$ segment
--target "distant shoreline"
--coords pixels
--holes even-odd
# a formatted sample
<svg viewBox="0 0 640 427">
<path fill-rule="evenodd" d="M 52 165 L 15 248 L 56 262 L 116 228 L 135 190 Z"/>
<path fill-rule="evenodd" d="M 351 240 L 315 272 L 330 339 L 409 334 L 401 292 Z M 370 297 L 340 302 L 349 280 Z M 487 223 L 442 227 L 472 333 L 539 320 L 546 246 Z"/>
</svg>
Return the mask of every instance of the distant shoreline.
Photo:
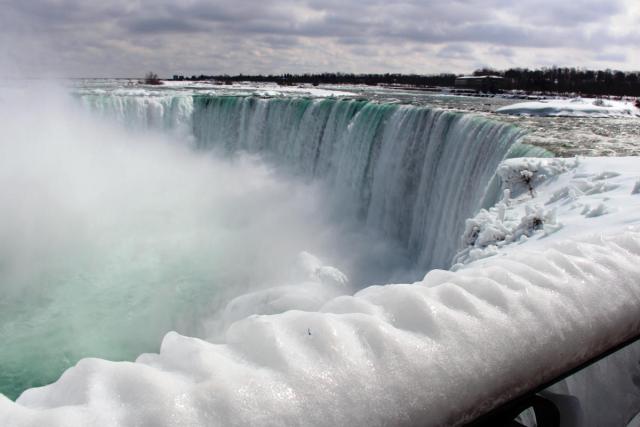
<svg viewBox="0 0 640 427">
<path fill-rule="evenodd" d="M 410 74 L 358 74 L 336 73 L 303 74 L 237 75 L 174 75 L 168 81 L 213 81 L 220 84 L 231 84 L 235 82 L 247 82 L 272 83 L 286 86 L 300 84 L 322 85 L 329 84 L 338 84 L 395 87 L 410 90 L 420 90 L 433 91 L 445 88 L 457 91 L 469 91 L 469 93 L 508 93 L 520 90 L 524 95 L 567 96 L 597 96 L 640 97 L 640 72 L 628 72 L 609 70 L 581 70 L 573 68 L 550 68 L 541 70 L 513 69 L 501 71 L 489 69 L 476 70 L 471 76 L 464 76 L 448 73 L 426 75 Z"/>
</svg>

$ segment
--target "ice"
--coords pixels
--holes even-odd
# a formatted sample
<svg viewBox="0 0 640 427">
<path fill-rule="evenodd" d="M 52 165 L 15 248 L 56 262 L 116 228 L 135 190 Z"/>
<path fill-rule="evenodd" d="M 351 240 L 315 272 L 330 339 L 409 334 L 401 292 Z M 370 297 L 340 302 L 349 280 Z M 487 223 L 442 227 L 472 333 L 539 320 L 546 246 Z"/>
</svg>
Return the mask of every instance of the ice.
<svg viewBox="0 0 640 427">
<path fill-rule="evenodd" d="M 256 424 L 355 425 L 416 424 L 429 425 L 458 424 L 536 383 L 545 380 L 638 331 L 640 322 L 636 314 L 640 308 L 640 231 L 636 228 L 605 236 L 593 235 L 570 241 L 557 241 L 541 251 L 522 250 L 469 265 L 455 273 L 431 271 L 421 283 L 369 287 L 352 296 L 329 301 L 320 312 L 287 311 L 280 314 L 251 316 L 230 325 L 224 343 L 216 344 L 172 333 L 166 334 L 159 354 L 141 355 L 135 363 L 84 359 L 50 386 L 28 390 L 16 402 L 0 401 L 0 422 L 6 426 L 33 425 L 46 420 L 47 425 L 239 425 Z"/>
<path fill-rule="evenodd" d="M 519 158 L 503 162 L 498 168 L 498 174 L 505 188 L 509 190 L 511 196 L 518 196 L 524 193 L 532 193 L 534 188 L 539 186 L 545 181 L 552 178 L 577 166 L 578 159 L 551 159 L 527 158 Z"/>
<path fill-rule="evenodd" d="M 316 312 L 292 310 L 270 315 L 252 315 L 231 324 L 222 343 L 216 344 L 171 333 L 164 338 L 160 353 L 141 355 L 135 363 L 85 359 L 50 386 L 26 391 L 15 404 L 5 399 L 0 405 L 2 425 L 24 425 L 46 420 L 49 425 L 211 424 L 236 425 L 261 423 L 323 425 L 329 423 L 359 425 L 408 424 L 438 425 L 461 422 L 525 388 L 533 381 L 541 381 L 638 332 L 640 321 L 635 314 L 640 308 L 640 230 L 630 223 L 640 224 L 629 188 L 636 182 L 629 172 L 634 171 L 638 159 L 539 160 L 537 170 L 567 169 L 539 186 L 534 197 L 524 191 L 518 199 L 505 197 L 503 219 L 513 210 L 526 211 L 527 204 L 576 180 L 602 181 L 602 168 L 614 166 L 618 173 L 606 175 L 619 186 L 610 191 L 610 203 L 618 207 L 620 218 L 608 220 L 603 233 L 591 234 L 592 227 L 578 232 L 591 219 L 567 216 L 571 209 L 558 208 L 558 215 L 573 231 L 570 240 L 555 237 L 536 250 L 530 242 L 498 250 L 499 255 L 464 265 L 456 272 L 433 270 L 419 283 L 368 287 L 352 296 L 345 295 L 328 300 Z M 311 277 L 325 267 L 317 258 L 303 252 L 299 257 L 299 270 Z M 517 170 L 532 163 L 513 160 L 505 162 Z M 271 311 L 293 308 L 290 304 Z M 596 198 L 599 193 L 579 197 Z"/>
<path fill-rule="evenodd" d="M 455 257 L 455 263 L 465 263 L 497 254 L 499 249 L 509 251 L 513 243 L 527 242 L 528 247 L 543 245 L 550 234 L 558 233 L 559 238 L 570 238 L 592 230 L 603 232 L 640 221 L 640 200 L 628 196 L 634 191 L 637 172 L 637 157 L 618 158 L 536 159 L 532 158 L 510 159 L 503 162 L 498 169 L 506 196 L 492 208 L 482 210 L 472 218 L 468 219 L 462 239 L 462 248 Z"/>
<path fill-rule="evenodd" d="M 611 208 L 604 203 L 600 201 L 596 206 L 586 205 L 585 206 L 582 212 L 587 218 L 591 218 L 607 214 L 611 212 Z"/>
<path fill-rule="evenodd" d="M 321 98 L 326 97 L 339 97 L 354 96 L 357 94 L 347 91 L 329 88 L 320 88 L 307 84 L 301 84 L 293 86 L 282 86 L 275 83 L 235 82 L 231 85 L 217 84 L 219 83 L 204 81 L 163 81 L 163 86 L 172 89 L 181 89 L 185 90 L 196 89 L 200 92 L 204 90 L 219 91 L 223 91 L 227 92 L 235 90 L 245 92 L 250 92 L 258 96 L 272 97 L 286 95 L 294 95 L 309 96 Z"/>
<path fill-rule="evenodd" d="M 303 252 L 298 255 L 297 264 L 289 285 L 274 287 L 249 293 L 236 297 L 226 305 L 223 316 L 223 324 L 225 328 L 232 324 L 233 322 L 255 314 L 268 314 L 281 313 L 291 309 L 296 309 L 308 311 L 318 311 L 322 305 L 333 298 L 349 291 L 347 276 L 339 270 L 331 266 L 325 265 L 315 256 L 307 252 Z M 215 329 L 208 333 L 215 334 Z"/>
<path fill-rule="evenodd" d="M 523 115 L 552 116 L 595 117 L 640 117 L 640 110 L 630 101 L 618 101 L 597 99 L 581 98 L 568 99 L 564 98 L 554 99 L 530 102 L 519 103 L 499 108 L 495 111 L 500 114 Z"/>
</svg>

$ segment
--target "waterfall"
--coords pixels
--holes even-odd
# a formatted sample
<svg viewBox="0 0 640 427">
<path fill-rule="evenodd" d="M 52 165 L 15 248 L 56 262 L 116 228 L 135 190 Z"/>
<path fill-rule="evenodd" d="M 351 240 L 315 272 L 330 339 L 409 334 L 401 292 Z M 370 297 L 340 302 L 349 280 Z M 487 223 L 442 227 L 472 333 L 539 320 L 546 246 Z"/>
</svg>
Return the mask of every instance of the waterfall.
<svg viewBox="0 0 640 427">
<path fill-rule="evenodd" d="M 194 95 L 155 98 L 127 97 L 115 101 L 96 96 L 84 101 L 92 109 L 114 117 L 129 126 L 148 127 L 166 130 L 189 126 L 198 149 L 219 148 L 231 153 L 241 150 L 258 153 L 300 177 L 323 180 L 332 190 L 336 202 L 350 206 L 358 220 L 404 247 L 419 270 L 424 271 L 434 268 L 448 268 L 458 246 L 465 219 L 471 216 L 481 207 L 493 204 L 500 195 L 494 174 L 498 164 L 507 157 L 543 154 L 543 150 L 517 143 L 523 132 L 516 127 L 474 115 L 406 105 L 377 103 L 358 99 L 266 98 L 243 96 Z"/>
<path fill-rule="evenodd" d="M 183 137 L 189 137 L 192 133 L 192 125 L 191 121 L 193 110 L 193 101 L 191 96 L 141 96 L 127 93 L 123 95 L 87 94 L 79 94 L 78 97 L 83 106 L 95 114 L 117 122 L 130 129 L 143 130 L 150 129 L 173 132 Z"/>
</svg>

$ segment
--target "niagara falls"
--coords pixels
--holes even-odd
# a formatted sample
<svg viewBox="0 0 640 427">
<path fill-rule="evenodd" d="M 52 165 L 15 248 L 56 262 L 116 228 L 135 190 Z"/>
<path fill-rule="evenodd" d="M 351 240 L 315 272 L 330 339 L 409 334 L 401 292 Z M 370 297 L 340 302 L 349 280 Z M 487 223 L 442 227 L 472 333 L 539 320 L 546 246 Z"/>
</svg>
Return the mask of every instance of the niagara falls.
<svg viewBox="0 0 640 427">
<path fill-rule="evenodd" d="M 128 2 L 4 1 L 0 20 L 0 427 L 257 426 L 414 426 L 640 427 L 640 58 L 637 53 L 640 6 L 633 0 L 556 2 L 529 0 L 516 3 L 469 1 L 334 2 L 313 0 Z"/>
</svg>

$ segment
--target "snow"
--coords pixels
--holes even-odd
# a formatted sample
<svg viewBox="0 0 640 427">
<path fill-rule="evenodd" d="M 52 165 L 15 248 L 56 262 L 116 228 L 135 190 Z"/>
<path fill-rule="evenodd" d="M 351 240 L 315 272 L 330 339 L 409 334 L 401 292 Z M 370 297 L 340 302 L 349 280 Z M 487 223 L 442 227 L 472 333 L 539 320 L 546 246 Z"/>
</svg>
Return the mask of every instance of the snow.
<svg viewBox="0 0 640 427">
<path fill-rule="evenodd" d="M 281 313 L 291 309 L 310 311 L 318 311 L 322 305 L 331 299 L 346 293 L 349 281 L 346 275 L 334 267 L 325 265 L 315 256 L 307 252 L 303 252 L 298 255 L 296 266 L 293 273 L 294 279 L 290 285 L 274 287 L 245 294 L 235 298 L 228 303 L 224 311 L 222 321 L 225 328 L 234 322 L 254 314 L 270 314 Z M 215 331 L 215 325 L 210 329 Z"/>
<path fill-rule="evenodd" d="M 283 86 L 273 83 L 239 82 L 228 85 L 202 81 L 163 81 L 163 85 L 147 85 L 132 81 L 126 84 L 118 80 L 95 81 L 91 80 L 75 86 L 74 92 L 80 95 L 111 95 L 126 98 L 145 97 L 156 98 L 160 97 L 165 98 L 181 96 L 186 97 L 194 95 L 226 95 L 255 96 L 267 98 L 287 96 L 288 97 L 330 98 L 355 97 L 355 93 L 336 88 L 324 87 L 318 87 L 308 84 L 301 84 L 294 86 Z"/>
<path fill-rule="evenodd" d="M 494 255 L 499 251 L 505 253 L 513 249 L 513 243 L 527 243 L 527 247 L 540 247 L 546 244 L 550 235 L 557 233 L 557 239 L 574 238 L 594 230 L 604 233 L 619 229 L 625 225 L 640 222 L 640 197 L 636 197 L 640 171 L 638 157 L 597 158 L 591 157 L 570 159 L 532 159 L 528 158 L 510 159 L 503 162 L 498 171 L 504 186 L 505 198 L 491 208 L 481 210 L 474 218 L 468 219 L 462 240 L 463 248 L 456 256 L 456 263 L 464 263 Z"/>
<path fill-rule="evenodd" d="M 640 109 L 634 106 L 632 102 L 598 99 L 580 98 L 569 99 L 563 98 L 558 99 L 546 100 L 518 103 L 499 108 L 495 111 L 500 114 L 521 115 L 552 116 L 595 117 L 640 117 Z"/>
<path fill-rule="evenodd" d="M 227 92 L 236 90 L 245 92 L 249 91 L 258 96 L 273 97 L 287 95 L 302 95 L 314 97 L 334 97 L 355 96 L 354 93 L 331 88 L 321 88 L 306 84 L 301 84 L 293 86 L 283 86 L 273 83 L 239 82 L 230 85 L 218 84 L 207 82 L 179 81 L 163 81 L 163 87 L 174 89 L 187 89 L 196 90 L 200 93 L 207 90 L 218 92 L 221 91 Z"/>
<path fill-rule="evenodd" d="M 639 179 L 638 158 L 591 158 L 587 159 L 515 159 L 504 162 L 499 171 L 505 182 L 505 196 L 499 204 L 469 220 L 478 233 L 475 240 L 466 233 L 468 247 L 461 252 L 455 271 L 432 270 L 418 283 L 367 287 L 353 295 L 329 296 L 332 291 L 310 293 L 318 298 L 293 298 L 279 304 L 288 291 L 282 288 L 232 301 L 243 313 L 260 312 L 231 322 L 220 341 L 214 342 L 167 333 L 158 354 L 142 354 L 134 363 L 85 358 L 53 384 L 25 391 L 15 403 L 0 397 L 0 426 L 46 425 L 51 426 L 198 425 L 453 425 L 461 423 L 537 384 L 640 332 L 640 197 L 633 193 Z M 309 279 L 339 293 L 347 277 L 304 252 L 296 262 Z M 299 302 L 309 311 L 293 310 Z"/>
</svg>

